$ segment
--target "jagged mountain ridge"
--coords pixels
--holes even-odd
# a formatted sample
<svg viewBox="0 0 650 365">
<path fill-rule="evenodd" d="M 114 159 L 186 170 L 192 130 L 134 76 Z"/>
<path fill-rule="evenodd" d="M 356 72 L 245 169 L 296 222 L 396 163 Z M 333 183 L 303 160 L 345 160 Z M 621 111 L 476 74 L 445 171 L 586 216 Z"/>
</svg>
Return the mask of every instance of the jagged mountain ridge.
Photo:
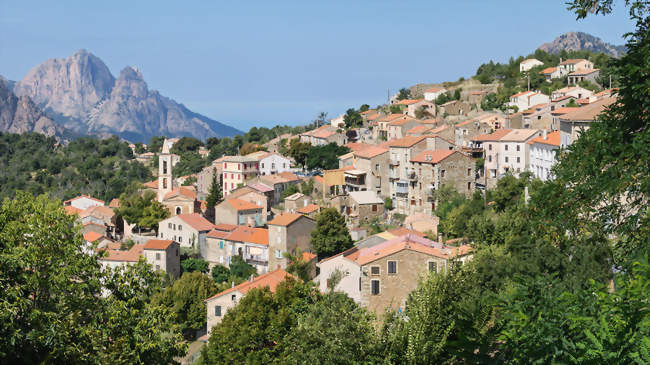
<svg viewBox="0 0 650 365">
<path fill-rule="evenodd" d="M 86 50 L 80 50 L 68 58 L 48 60 L 28 72 L 24 78 L 14 85 L 14 93 L 19 96 L 28 96 L 60 125 L 77 133 L 103 135 L 114 134 L 133 142 L 141 141 L 146 142 L 151 136 L 164 135 L 171 137 L 189 136 L 204 140 L 209 137 L 233 136 L 243 132 L 236 129 L 189 110 L 183 105 L 149 88 L 140 71 L 133 67 L 125 67 L 116 79 L 102 60 Z"/>
<path fill-rule="evenodd" d="M 28 96 L 17 97 L 11 90 L 11 85 L 5 78 L 0 78 L 0 132 L 23 133 L 35 132 L 55 137 L 61 141 L 65 138 L 66 132 L 64 129 L 43 113 Z"/>
<path fill-rule="evenodd" d="M 578 51 L 582 50 L 586 50 L 598 53 L 601 52 L 617 58 L 623 55 L 626 50 L 625 46 L 616 46 L 605 42 L 599 38 L 589 34 L 581 32 L 569 32 L 561 35 L 551 42 L 542 44 L 538 49 L 554 54 L 558 54 L 563 50 L 574 50 Z"/>
</svg>

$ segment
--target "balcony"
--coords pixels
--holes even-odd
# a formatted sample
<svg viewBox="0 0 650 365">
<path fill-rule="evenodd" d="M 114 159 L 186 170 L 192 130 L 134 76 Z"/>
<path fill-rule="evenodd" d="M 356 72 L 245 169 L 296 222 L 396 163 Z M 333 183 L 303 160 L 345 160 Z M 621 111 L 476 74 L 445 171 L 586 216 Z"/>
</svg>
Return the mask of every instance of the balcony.
<svg viewBox="0 0 650 365">
<path fill-rule="evenodd" d="M 414 172 L 412 172 L 407 175 L 407 179 L 412 182 L 417 181 L 418 179 L 418 175 Z"/>
<path fill-rule="evenodd" d="M 409 191 L 408 182 L 404 181 L 399 181 L 398 183 L 397 181 L 395 192 L 398 194 L 408 194 Z"/>
</svg>

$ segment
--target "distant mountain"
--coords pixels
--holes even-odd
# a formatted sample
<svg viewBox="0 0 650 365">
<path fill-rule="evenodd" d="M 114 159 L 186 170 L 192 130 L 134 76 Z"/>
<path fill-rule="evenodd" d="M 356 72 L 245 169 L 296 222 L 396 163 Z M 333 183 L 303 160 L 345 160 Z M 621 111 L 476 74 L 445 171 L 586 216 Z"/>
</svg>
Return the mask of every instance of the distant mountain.
<svg viewBox="0 0 650 365">
<path fill-rule="evenodd" d="M 538 49 L 554 54 L 560 53 L 563 49 L 570 50 L 586 50 L 594 52 L 601 52 L 617 58 L 621 56 L 626 50 L 625 46 L 616 46 L 605 42 L 599 38 L 589 34 L 580 32 L 568 32 L 558 37 L 552 42 L 541 45 Z"/>
<path fill-rule="evenodd" d="M 80 50 L 70 57 L 63 59 L 50 59 L 28 72 L 26 76 L 14 85 L 13 92 L 19 96 L 28 96 L 60 125 L 79 134 L 117 135 L 128 140 L 146 142 L 154 135 L 165 135 L 171 137 L 191 136 L 203 140 L 209 137 L 219 137 L 232 136 L 243 133 L 241 131 L 191 111 L 182 105 L 149 89 L 140 71 L 133 67 L 124 68 L 116 80 L 102 60 L 86 50 Z"/>
<path fill-rule="evenodd" d="M 67 133 L 64 129 L 44 114 L 28 96 L 17 97 L 8 87 L 9 83 L 4 79 L 0 79 L 0 131 L 4 132 L 19 133 L 36 132 L 55 137 L 61 141 Z"/>
</svg>

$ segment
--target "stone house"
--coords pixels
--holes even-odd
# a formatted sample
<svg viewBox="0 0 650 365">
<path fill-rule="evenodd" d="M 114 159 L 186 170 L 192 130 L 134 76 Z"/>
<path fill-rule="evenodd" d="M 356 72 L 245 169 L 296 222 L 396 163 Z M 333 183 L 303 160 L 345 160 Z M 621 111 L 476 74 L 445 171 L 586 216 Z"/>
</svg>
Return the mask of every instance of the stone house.
<svg viewBox="0 0 650 365">
<path fill-rule="evenodd" d="M 517 107 L 517 111 L 522 111 L 527 109 L 534 105 L 541 104 L 550 103 L 550 97 L 539 92 L 533 91 L 524 91 L 510 96 L 510 101 L 508 105 L 512 107 Z"/>
<path fill-rule="evenodd" d="M 598 85 L 598 79 L 600 75 L 600 69 L 582 69 L 573 72 L 568 75 L 568 85 L 576 85 L 583 81 L 588 81 L 594 84 Z"/>
<path fill-rule="evenodd" d="M 338 271 L 345 274 L 333 290 L 341 291 L 361 305 L 380 316 L 389 308 L 398 312 L 404 309 L 405 303 L 408 296 L 417 286 L 422 277 L 431 273 L 441 273 L 446 271 L 454 264 L 462 264 L 472 259 L 472 247 L 466 245 L 457 247 L 448 246 L 411 234 L 407 234 L 374 245 L 363 247 L 354 247 L 342 253 L 326 259 L 318 263 L 320 270 L 319 288 L 322 292 L 326 292 L 329 279 L 334 272 Z"/>
<path fill-rule="evenodd" d="M 453 100 L 442 104 L 439 106 L 440 110 L 440 114 L 453 115 L 463 115 L 469 113 L 471 109 L 471 105 L 466 102 L 458 100 Z"/>
<path fill-rule="evenodd" d="M 459 151 L 446 150 L 427 150 L 412 158 L 413 169 L 417 177 L 416 183 L 411 185 L 410 198 L 410 214 L 417 213 L 431 213 L 436 207 L 435 202 L 432 198 L 432 191 L 436 189 L 440 189 L 443 185 L 452 186 L 460 193 L 468 197 L 472 195 L 475 189 L 475 179 L 476 173 L 474 160 L 470 157 Z"/>
<path fill-rule="evenodd" d="M 198 249 L 201 245 L 205 244 L 206 235 L 215 226 L 196 212 L 192 214 L 182 214 L 171 217 L 161 221 L 158 226 L 158 238 L 162 239 L 171 240 L 179 243 L 181 247 L 193 248 Z"/>
<path fill-rule="evenodd" d="M 276 286 L 287 278 L 292 276 L 285 271 L 279 269 L 248 280 L 238 285 L 217 294 L 205 300 L 207 311 L 207 333 L 211 333 L 213 327 L 219 323 L 228 310 L 233 308 L 251 289 L 268 287 L 271 292 L 275 292 Z"/>
<path fill-rule="evenodd" d="M 437 135 L 449 141 L 454 141 L 455 139 L 455 130 L 452 125 L 447 124 L 443 124 L 435 127 L 427 133 L 430 134 Z"/>
<path fill-rule="evenodd" d="M 388 125 L 392 122 L 401 119 L 405 119 L 410 117 L 400 113 L 394 113 L 378 118 L 376 121 L 377 124 L 373 130 L 373 138 L 376 140 L 388 140 L 389 136 Z"/>
<path fill-rule="evenodd" d="M 172 215 L 187 214 L 192 214 L 200 211 L 200 203 L 197 199 L 196 190 L 191 186 L 181 186 L 179 187 L 175 187 L 163 195 L 161 203 L 167 207 Z"/>
<path fill-rule="evenodd" d="M 417 177 L 413 172 L 411 162 L 411 158 L 426 150 L 427 146 L 427 136 L 420 137 L 405 137 L 401 139 L 391 141 L 389 145 L 389 155 L 390 157 L 388 177 L 390 182 L 390 195 L 397 213 L 406 214 L 409 210 L 409 185 L 416 183 Z"/>
<path fill-rule="evenodd" d="M 388 140 L 397 139 L 401 138 L 405 136 L 407 131 L 419 124 L 419 122 L 411 117 L 406 116 L 403 118 L 399 118 L 388 123 L 387 127 L 388 129 Z"/>
<path fill-rule="evenodd" d="M 405 106 L 405 114 L 413 118 L 416 118 L 416 113 L 419 109 L 427 113 L 432 117 L 436 117 L 436 110 L 435 105 L 433 102 L 422 99 L 412 99 L 408 100 L 402 100 L 396 103 L 396 104 Z M 396 138 L 401 138 L 400 136 Z"/>
<path fill-rule="evenodd" d="M 607 97 L 593 103 L 576 109 L 559 117 L 560 121 L 561 141 L 561 147 L 565 148 L 573 143 L 577 139 L 583 131 L 587 130 L 600 114 L 610 105 L 616 101 L 616 97 Z"/>
<path fill-rule="evenodd" d="M 338 129 L 328 124 L 320 127 L 311 131 L 306 132 L 300 135 L 300 142 L 312 144 L 310 145 L 315 146 L 319 146 L 326 145 L 330 143 L 334 143 L 341 146 L 347 143 L 347 139 L 345 135 L 338 132 Z"/>
<path fill-rule="evenodd" d="M 318 213 L 320 213 L 320 206 L 316 204 L 311 204 L 296 210 L 296 213 L 298 213 L 306 216 L 310 218 L 315 219 Z"/>
<path fill-rule="evenodd" d="M 268 229 L 264 228 L 260 228 L 243 226 L 238 226 L 224 239 L 229 251 L 227 258 L 227 266 L 230 266 L 233 256 L 240 256 L 244 261 L 256 268 L 257 272 L 261 274 L 268 271 L 268 263 L 269 257 L 268 252 L 269 238 Z"/>
<path fill-rule="evenodd" d="M 527 129 L 550 129 L 552 124 L 551 106 L 550 102 L 545 104 L 541 104 L 535 105 L 528 109 L 522 112 L 522 128 Z"/>
<path fill-rule="evenodd" d="M 284 201 L 284 205 L 285 211 L 291 213 L 295 213 L 299 209 L 305 207 L 311 203 L 311 197 L 305 195 L 301 193 L 296 193 L 289 196 L 285 197 Z"/>
<path fill-rule="evenodd" d="M 366 184 L 362 187 L 366 190 L 373 191 L 382 196 L 390 196 L 388 176 L 389 158 L 388 148 L 377 146 L 371 146 L 364 149 L 354 152 L 355 161 L 354 164 L 355 168 L 365 172 L 364 180 Z"/>
<path fill-rule="evenodd" d="M 470 143 L 470 139 L 478 135 L 483 134 L 487 134 L 491 132 L 492 128 L 488 123 L 474 119 L 469 119 L 469 120 L 456 124 L 454 128 L 455 134 L 455 145 L 462 147 L 468 147 Z"/>
<path fill-rule="evenodd" d="M 375 218 L 382 219 L 384 212 L 384 201 L 373 191 L 357 191 L 353 192 L 349 192 L 348 204 L 347 205 L 345 215 L 349 224 L 353 226 L 358 226 L 363 223 L 367 223 L 371 221 Z"/>
<path fill-rule="evenodd" d="M 230 195 L 230 199 L 237 199 L 245 201 L 255 205 L 263 207 L 262 216 L 265 222 L 271 209 L 271 205 L 270 203 L 273 195 L 269 193 L 273 191 L 269 187 L 259 186 L 263 184 L 253 184 L 241 187 L 232 191 Z M 267 190 L 265 193 L 257 189 Z"/>
<path fill-rule="evenodd" d="M 301 253 L 312 252 L 311 241 L 311 233 L 315 228 L 316 225 L 314 220 L 304 215 L 297 213 L 285 213 L 276 216 L 273 220 L 268 222 L 269 256 L 269 268 L 286 268 L 290 261 L 283 256 L 287 252 L 295 256 L 300 251 Z"/>
<path fill-rule="evenodd" d="M 468 96 L 468 103 L 472 106 L 476 106 L 476 107 L 480 106 L 483 100 L 487 94 L 488 92 L 484 90 L 480 90 L 476 91 L 471 91 Z"/>
<path fill-rule="evenodd" d="M 562 72 L 559 67 L 548 67 L 550 68 L 546 68 L 539 73 L 543 75 L 544 75 L 546 81 L 551 83 L 553 79 L 561 78 L 563 76 Z"/>
<path fill-rule="evenodd" d="M 222 182 L 223 174 L 223 159 L 226 157 L 222 157 L 215 160 L 208 166 L 202 169 L 197 175 L 197 192 L 203 196 L 208 194 L 212 183 L 213 175 L 216 172 L 218 178 L 216 182 L 223 186 L 223 180 Z"/>
<path fill-rule="evenodd" d="M 228 198 L 215 207 L 215 223 L 223 223 L 235 225 L 262 226 L 266 223 L 266 217 L 264 214 L 265 208 L 263 206 L 240 199 L 236 198 Z"/>
<path fill-rule="evenodd" d="M 282 193 L 290 186 L 288 185 L 297 184 L 301 182 L 299 178 L 295 174 L 288 172 L 283 172 L 283 173 L 261 176 L 257 179 L 250 183 L 261 183 L 273 189 L 273 194 L 272 205 L 279 204 L 282 200 Z"/>
<path fill-rule="evenodd" d="M 227 266 L 230 261 L 229 258 L 231 255 L 231 250 L 228 245 L 227 237 L 238 227 L 237 225 L 225 224 L 216 224 L 213 229 L 207 233 L 205 244 L 200 247 L 201 256 L 204 260 L 208 261 L 211 267 L 217 264 Z"/>
<path fill-rule="evenodd" d="M 171 240 L 167 240 L 151 239 L 144 244 L 143 250 L 142 254 L 147 262 L 157 271 L 161 270 L 165 272 L 173 278 L 178 278 L 181 272 L 180 263 L 180 248 L 179 244 Z"/>
<path fill-rule="evenodd" d="M 586 89 L 579 86 L 569 86 L 553 91 L 550 98 L 554 101 L 562 97 L 567 96 L 573 96 L 576 100 L 579 99 L 588 98 L 594 94 L 591 90 Z"/>
<path fill-rule="evenodd" d="M 420 124 L 406 131 L 406 136 L 421 136 L 427 134 L 433 129 L 433 125 L 427 124 Z"/>
</svg>

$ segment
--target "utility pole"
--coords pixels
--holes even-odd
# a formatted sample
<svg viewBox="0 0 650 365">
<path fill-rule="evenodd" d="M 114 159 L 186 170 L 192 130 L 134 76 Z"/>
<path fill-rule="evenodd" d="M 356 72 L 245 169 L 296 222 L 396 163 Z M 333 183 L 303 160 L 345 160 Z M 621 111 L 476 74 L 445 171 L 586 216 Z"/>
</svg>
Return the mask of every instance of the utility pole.
<svg viewBox="0 0 650 365">
<path fill-rule="evenodd" d="M 530 76 L 528 73 L 527 77 L 528 81 L 528 91 L 530 91 Z"/>
<path fill-rule="evenodd" d="M 612 77 L 613 76 L 609 75 L 609 89 L 613 88 L 612 87 Z"/>
<path fill-rule="evenodd" d="M 390 104 L 390 89 L 387 89 L 387 105 Z"/>
</svg>

